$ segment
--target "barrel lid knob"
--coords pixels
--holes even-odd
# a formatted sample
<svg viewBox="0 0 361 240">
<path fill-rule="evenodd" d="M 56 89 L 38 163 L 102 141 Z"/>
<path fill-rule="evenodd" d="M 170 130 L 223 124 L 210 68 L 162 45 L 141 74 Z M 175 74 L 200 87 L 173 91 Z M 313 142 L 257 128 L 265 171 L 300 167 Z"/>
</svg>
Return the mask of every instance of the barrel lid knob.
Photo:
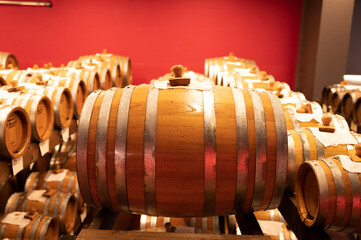
<svg viewBox="0 0 361 240">
<path fill-rule="evenodd" d="M 185 72 L 185 68 L 181 65 L 173 65 L 170 70 L 172 71 L 172 77 L 169 78 L 169 84 L 172 86 L 186 86 L 190 84 L 190 78 L 188 77 L 183 77 L 183 73 Z"/>
<path fill-rule="evenodd" d="M 268 80 L 267 72 L 265 71 L 261 71 L 259 72 L 260 76 L 260 79 L 264 81 L 267 80 Z M 254 67 L 256 66 L 252 66 L 251 69 Z"/>
<path fill-rule="evenodd" d="M 334 133 L 333 132 L 335 131 L 335 127 L 331 124 L 332 120 L 332 116 L 326 113 L 324 114 L 323 115 L 321 119 L 322 123 L 323 124 L 319 124 L 319 131 L 328 132 Z"/>
<path fill-rule="evenodd" d="M 53 172 L 53 173 L 57 174 L 63 172 L 64 169 L 61 169 L 59 164 L 58 164 L 54 167 Z"/>
<path fill-rule="evenodd" d="M 340 82 L 340 85 L 345 86 L 343 85 L 348 85 L 348 81 L 346 80 L 344 80 Z"/>
<path fill-rule="evenodd" d="M 256 74 L 257 72 L 257 67 L 256 66 L 252 66 L 250 69 L 250 73 L 252 74 Z M 261 73 L 261 72 L 260 71 L 260 73 Z"/>
<path fill-rule="evenodd" d="M 175 78 L 176 77 L 182 77 L 184 72 L 184 69 L 182 65 L 173 65 L 170 70 L 171 70 Z"/>
<path fill-rule="evenodd" d="M 276 89 L 276 94 L 279 98 L 283 98 L 284 94 L 283 96 L 282 92 L 284 88 L 283 86 L 278 86 Z M 274 80 L 273 83 L 274 85 Z"/>
<path fill-rule="evenodd" d="M 102 51 L 103 54 L 108 54 L 107 49 L 103 49 L 103 53 Z"/>
<path fill-rule="evenodd" d="M 32 220 L 36 218 L 39 214 L 35 208 L 33 206 L 30 211 L 25 214 L 24 217 L 25 218 Z"/>
<path fill-rule="evenodd" d="M 18 83 L 17 81 L 13 79 L 13 80 L 10 81 L 10 83 L 11 87 L 16 88 Z"/>
<path fill-rule="evenodd" d="M 38 70 L 39 68 L 40 67 L 36 64 L 34 64 L 33 67 L 34 70 Z"/>
<path fill-rule="evenodd" d="M 43 194 L 44 197 L 50 197 L 57 191 L 54 189 L 52 189 L 48 186 L 45 187 L 45 192 Z"/>
<path fill-rule="evenodd" d="M 356 154 L 358 157 L 361 157 L 361 143 L 357 143 L 354 148 L 355 148 Z"/>
<path fill-rule="evenodd" d="M 321 119 L 324 126 L 330 126 L 332 119 L 332 117 L 328 114 L 323 114 L 322 118 Z"/>
<path fill-rule="evenodd" d="M 10 87 L 8 88 L 7 89 L 8 92 L 15 92 L 20 91 L 24 89 L 24 86 L 18 86 L 18 82 L 14 79 L 13 78 L 10 82 Z"/>
<path fill-rule="evenodd" d="M 62 63 L 60 67 L 63 68 L 66 66 L 63 64 Z"/>
<path fill-rule="evenodd" d="M 43 68 L 48 69 L 49 69 L 49 65 L 46 63 L 44 63 L 43 66 Z"/>
<path fill-rule="evenodd" d="M 79 62 L 77 62 L 75 66 L 76 69 L 82 69 L 82 64 Z"/>
<path fill-rule="evenodd" d="M 53 66 L 52 62 L 49 62 L 48 65 L 49 67 L 53 67 Z"/>
</svg>

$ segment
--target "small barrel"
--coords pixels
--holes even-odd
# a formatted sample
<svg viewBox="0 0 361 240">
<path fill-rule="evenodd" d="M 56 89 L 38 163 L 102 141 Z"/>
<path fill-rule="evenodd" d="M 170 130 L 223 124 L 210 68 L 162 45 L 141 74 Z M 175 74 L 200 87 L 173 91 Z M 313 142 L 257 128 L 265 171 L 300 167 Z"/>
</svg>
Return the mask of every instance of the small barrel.
<svg viewBox="0 0 361 240">
<path fill-rule="evenodd" d="M 13 193 L 17 190 L 16 181 L 15 181 L 12 179 L 7 179 L 5 182 L 0 184 L 0 214 L 2 214 L 5 212 L 5 208 L 7 203 L 7 201 Z M 6 174 L 4 173 L 2 172 L 2 174 Z M 1 168 L 0 170 L 2 170 Z"/>
<path fill-rule="evenodd" d="M 46 96 L 50 99 L 53 104 L 54 108 L 54 126 L 58 128 L 65 128 L 69 127 L 73 118 L 73 112 L 74 108 L 73 107 L 72 94 L 68 88 L 60 87 L 44 86 L 36 84 L 29 83 L 24 85 L 27 92 Z"/>
<path fill-rule="evenodd" d="M 14 80 L 19 85 L 23 83 L 34 83 L 40 80 L 38 78 L 36 75 L 31 74 L 26 71 L 22 70 L 18 70 L 10 69 L 8 70 L 0 70 L 0 75 L 7 83 L 9 86 Z"/>
<path fill-rule="evenodd" d="M 40 190 L 33 190 L 35 191 L 23 192 L 19 192 L 15 193 L 8 199 L 7 204 L 5 208 L 5 213 L 15 212 L 18 211 L 25 212 L 29 212 L 35 209 L 35 211 L 43 215 L 57 218 L 59 221 L 60 232 L 65 234 L 68 233 L 68 234 L 72 232 L 75 224 L 77 212 L 77 204 L 74 195 L 67 193 L 63 193 L 54 191 Z"/>
<path fill-rule="evenodd" d="M 85 201 L 88 205 L 151 215 L 182 217 L 226 215 L 238 210 L 247 212 L 250 207 L 259 210 L 277 207 L 282 195 L 286 177 L 287 159 L 287 139 L 286 126 L 281 103 L 275 95 L 231 88 L 210 85 L 203 91 L 188 89 L 157 89 L 155 81 L 153 85 L 132 86 L 121 89 L 113 88 L 107 91 L 96 91 L 87 98 L 79 125 L 77 148 L 77 172 L 81 191 Z"/>
<path fill-rule="evenodd" d="M 282 215 L 279 211 L 278 209 L 271 209 L 273 210 L 261 211 L 254 212 L 255 218 L 256 216 L 257 220 L 272 221 L 282 222 L 285 223 L 285 221 Z"/>
<path fill-rule="evenodd" d="M 82 110 L 83 105 L 88 94 L 88 90 L 84 81 L 80 79 L 78 79 L 71 77 L 62 77 L 48 76 L 50 80 L 48 83 L 48 85 L 56 87 L 64 87 L 69 89 L 71 93 L 73 101 L 73 110 L 74 108 L 73 114 L 75 118 L 79 118 Z"/>
<path fill-rule="evenodd" d="M 334 157 L 321 160 L 313 160 L 303 163 L 298 170 L 296 180 L 296 199 L 298 212 L 302 221 L 307 226 L 319 227 L 333 231 L 354 232 L 361 232 L 361 208 L 360 204 L 361 186 L 360 182 L 361 176 L 359 169 L 360 163 L 351 161 L 350 156 L 340 155 Z"/>
<path fill-rule="evenodd" d="M 68 193 L 73 194 L 77 200 L 78 208 L 81 211 L 84 207 L 84 203 L 82 198 L 79 192 L 78 183 L 76 172 L 70 171 L 64 169 L 62 172 L 57 173 L 57 170 L 50 170 L 46 172 L 38 173 L 40 172 L 35 172 L 31 173 L 27 179 L 25 184 L 24 191 L 27 192 L 33 190 L 39 190 L 47 188 L 53 189 L 59 192 Z"/>
<path fill-rule="evenodd" d="M 12 67 L 15 68 L 19 68 L 19 64 L 17 59 L 13 54 L 5 52 L 0 52 L 0 63 L 2 68 L 8 68 Z M 11 67 L 10 65 L 11 63 Z"/>
<path fill-rule="evenodd" d="M 54 240 L 58 239 L 59 235 L 59 224 L 56 218 L 51 217 L 37 214 L 34 214 L 31 218 L 26 217 L 27 213 L 25 212 L 12 212 L 0 216 L 0 239 L 9 239 L 32 240 Z"/>
<path fill-rule="evenodd" d="M 45 96 L 35 94 L 17 93 L 11 93 L 7 94 L 8 98 L 6 102 L 13 106 L 18 106 L 23 108 L 28 113 L 30 121 L 31 127 L 31 137 L 33 141 L 41 141 L 49 139 L 51 135 L 53 129 L 54 121 L 54 111 L 53 106 L 49 98 Z M 0 92 L 0 99 L 2 94 Z"/>
<path fill-rule="evenodd" d="M 294 181 L 297 170 L 302 163 L 311 160 L 315 160 L 319 159 L 332 157 L 337 155 L 348 154 L 348 150 L 347 146 L 352 144 L 347 143 L 335 145 L 327 146 L 321 143 L 315 135 L 314 136 L 310 129 L 303 128 L 305 129 L 291 130 L 288 131 L 288 162 L 287 181 L 287 185 L 286 189 L 292 192 L 294 191 Z M 338 134 L 328 133 L 331 138 L 337 138 L 342 139 L 343 135 L 346 139 L 346 135 L 342 134 Z M 354 134 L 355 142 L 357 142 L 357 138 Z"/>
<path fill-rule="evenodd" d="M 60 166 L 62 168 L 67 169 L 71 171 L 76 171 L 76 153 L 71 154 L 63 152 L 58 152 L 54 153 L 50 161 L 50 165 L 49 167 L 50 169 L 54 169 L 58 166 Z"/>
<path fill-rule="evenodd" d="M 341 112 L 342 116 L 348 119 L 353 117 L 353 113 L 355 110 L 356 103 L 359 98 L 361 98 L 361 92 L 359 91 L 352 91 L 347 93 L 346 93 L 343 98 L 341 104 Z"/>
<path fill-rule="evenodd" d="M 341 103 L 343 99 L 343 98 L 347 92 L 344 90 L 339 90 L 341 91 L 337 91 L 332 95 L 331 108 L 332 112 L 335 113 L 340 113 L 341 111 Z"/>
<path fill-rule="evenodd" d="M 353 110 L 352 117 L 353 115 L 353 120 L 356 122 L 354 123 L 361 124 L 361 98 L 358 98 L 355 103 Z"/>
<path fill-rule="evenodd" d="M 154 217 L 145 215 L 141 215 L 140 222 L 140 231 L 150 231 L 161 230 L 170 232 L 189 233 L 200 233 L 217 234 L 221 233 L 220 225 L 218 216 L 203 218 L 181 218 L 159 217 Z M 165 227 L 166 222 L 168 224 L 170 223 L 172 227 Z"/>
<path fill-rule="evenodd" d="M 25 110 L 19 107 L 13 107 L 9 105 L 5 104 L 0 104 L 0 156 L 6 158 L 17 158 L 23 156 L 28 145 L 30 141 L 31 135 L 31 130 L 29 117 Z"/>
</svg>

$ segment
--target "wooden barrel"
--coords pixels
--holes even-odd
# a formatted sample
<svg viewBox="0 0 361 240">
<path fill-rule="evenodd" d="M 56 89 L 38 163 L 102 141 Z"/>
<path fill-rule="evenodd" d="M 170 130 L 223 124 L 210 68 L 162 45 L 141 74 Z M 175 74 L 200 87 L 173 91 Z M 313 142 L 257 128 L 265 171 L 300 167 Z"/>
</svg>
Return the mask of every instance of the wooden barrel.
<svg viewBox="0 0 361 240">
<path fill-rule="evenodd" d="M 70 153 L 61 152 L 58 152 L 54 153 L 50 161 L 50 165 L 49 168 L 51 169 L 55 169 L 58 165 L 62 168 L 67 169 L 71 171 L 76 171 L 76 153 L 68 154 Z"/>
<path fill-rule="evenodd" d="M 56 172 L 58 171 L 50 170 L 42 173 L 36 172 L 31 173 L 27 179 L 25 184 L 24 191 L 27 192 L 33 190 L 39 190 L 47 188 L 53 189 L 59 192 L 73 194 L 77 201 L 79 211 L 80 210 L 84 209 L 84 203 L 82 198 L 79 192 L 78 184 L 78 180 L 76 174 L 76 172 L 70 171 L 64 169 L 62 172 L 58 173 Z"/>
<path fill-rule="evenodd" d="M 285 223 L 285 221 L 282 215 L 279 211 L 278 209 L 271 209 L 273 210 L 261 211 L 254 212 L 255 218 L 256 216 L 257 220 L 272 221 L 282 222 Z"/>
<path fill-rule="evenodd" d="M 72 232 L 75 224 L 77 212 L 77 204 L 74 195 L 67 193 L 63 193 L 54 191 L 40 190 L 33 190 L 35 191 L 23 192 L 19 192 L 15 193 L 8 199 L 7 204 L 5 208 L 5 213 L 15 212 L 17 211 L 26 212 L 30 212 L 33 208 L 37 212 L 43 215 L 57 218 L 59 221 L 59 228 L 61 233 L 68 234 Z"/>
<path fill-rule="evenodd" d="M 54 121 L 54 111 L 53 106 L 49 98 L 45 96 L 34 94 L 30 94 L 18 92 L 8 93 L 2 91 L 0 94 L 0 100 L 4 97 L 8 99 L 6 101 L 9 105 L 22 107 L 26 111 L 29 116 L 31 128 L 31 139 L 34 141 L 41 141 L 49 139 L 51 135 L 53 129 Z"/>
<path fill-rule="evenodd" d="M 340 113 L 341 111 L 341 103 L 343 99 L 343 98 L 347 92 L 345 91 L 347 90 L 339 90 L 341 91 L 337 91 L 332 95 L 331 108 L 332 112 L 335 113 Z"/>
<path fill-rule="evenodd" d="M 47 96 L 53 104 L 54 108 L 54 126 L 58 128 L 65 128 L 69 127 L 73 118 L 73 110 L 74 110 L 73 106 L 72 95 L 69 89 L 64 87 L 45 86 L 32 83 L 28 83 L 26 84 L 22 84 L 26 87 L 26 92 Z"/>
<path fill-rule="evenodd" d="M 140 222 L 140 231 L 153 231 L 160 230 L 167 231 L 164 227 L 166 223 L 170 224 L 175 228 L 171 229 L 168 229 L 168 231 L 177 232 L 188 233 L 208 233 L 220 234 L 221 230 L 220 228 L 219 217 L 217 216 L 202 218 L 180 218 L 160 217 L 141 215 Z"/>
<path fill-rule="evenodd" d="M 151 85 L 142 85 L 104 91 L 96 91 L 89 96 L 85 103 L 79 126 L 77 148 L 77 165 L 80 190 L 85 201 L 88 205 L 149 215 L 183 217 L 225 215 L 237 211 L 246 211 L 251 208 L 261 210 L 278 206 L 284 188 L 287 163 L 287 142 L 286 127 L 282 107 L 277 96 L 267 93 L 260 93 L 232 88 L 212 86 L 201 91 L 189 89 L 159 89 Z"/>
<path fill-rule="evenodd" d="M 357 232 L 361 232 L 361 209 L 360 202 L 361 194 L 360 173 L 356 173 L 359 169 L 360 163 L 353 162 L 348 156 L 340 155 L 335 157 L 321 160 L 314 160 L 303 163 L 298 170 L 296 181 L 296 199 L 298 211 L 301 219 L 307 226 L 321 227 L 332 231 Z M 343 168 L 349 165 L 347 171 Z"/>
<path fill-rule="evenodd" d="M 357 100 L 361 97 L 361 92 L 359 91 L 353 91 L 346 93 L 343 98 L 341 104 L 341 113 L 346 119 L 354 117 L 353 116 L 353 111 L 354 111 Z"/>
<path fill-rule="evenodd" d="M 23 70 L 7 69 L 5 70 L 0 70 L 0 76 L 6 81 L 8 85 L 11 85 L 11 82 L 14 81 L 18 83 L 18 85 L 21 83 L 32 82 L 36 82 L 40 80 L 36 77 L 38 76 L 33 76 L 33 74 L 30 74 Z"/>
<path fill-rule="evenodd" d="M 54 240 L 58 239 L 59 231 L 59 224 L 56 218 L 51 217 L 42 215 L 36 215 L 31 219 L 24 216 L 28 213 L 22 212 L 13 212 L 0 216 L 0 239 L 4 239 L 37 240 Z"/>
<path fill-rule="evenodd" d="M 14 55 L 10 53 L 4 52 L 0 52 L 0 63 L 2 68 L 9 68 L 11 63 L 11 66 L 14 68 L 19 68 L 19 64 L 18 61 Z"/>
<path fill-rule="evenodd" d="M 0 157 L 7 158 L 18 158 L 24 155 L 26 149 L 30 141 L 31 136 L 31 132 L 30 121 L 28 115 L 25 110 L 19 107 L 15 107 L 5 104 L 0 104 Z"/>
<path fill-rule="evenodd" d="M 83 80 L 88 90 L 88 94 L 89 94 L 94 91 L 101 88 L 100 78 L 98 73 L 97 72 L 86 69 L 80 68 L 81 69 L 73 68 L 65 68 L 60 70 L 59 70 L 57 74 L 58 76 L 69 77 L 80 80 Z"/>
<path fill-rule="evenodd" d="M 361 98 L 357 99 L 354 106 L 352 115 L 353 117 L 354 122 L 358 124 L 361 124 L 361 99 L 359 99 Z"/>
<path fill-rule="evenodd" d="M 56 87 L 64 87 L 69 89 L 71 93 L 73 101 L 73 110 L 74 108 L 73 114 L 75 118 L 79 118 L 86 98 L 88 94 L 88 90 L 84 81 L 83 80 L 71 77 L 55 77 L 54 76 L 50 77 L 51 81 L 47 83 L 49 84 L 48 85 Z"/>
<path fill-rule="evenodd" d="M 311 160 L 315 160 L 319 159 L 332 157 L 338 155 L 348 154 L 348 145 L 352 145 L 348 142 L 341 143 L 336 145 L 326 146 L 320 142 L 310 129 L 304 128 L 305 129 L 291 130 L 288 131 L 288 164 L 287 181 L 287 185 L 286 190 L 293 192 L 294 190 L 294 183 L 296 174 L 299 167 L 302 163 Z M 340 138 L 338 139 L 346 138 L 348 134 L 347 132 L 339 134 L 329 133 L 330 138 Z M 355 143 L 357 143 L 357 136 L 354 135 Z"/>
</svg>

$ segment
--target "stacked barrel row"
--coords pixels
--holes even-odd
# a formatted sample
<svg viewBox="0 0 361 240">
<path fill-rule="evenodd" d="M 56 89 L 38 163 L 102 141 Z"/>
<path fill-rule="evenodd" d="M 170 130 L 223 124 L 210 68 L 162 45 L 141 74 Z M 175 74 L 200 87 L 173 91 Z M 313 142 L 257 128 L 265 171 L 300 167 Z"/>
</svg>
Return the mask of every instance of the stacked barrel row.
<svg viewBox="0 0 361 240">
<path fill-rule="evenodd" d="M 322 95 L 322 99 L 323 110 L 335 113 L 341 114 L 348 122 L 350 126 L 356 131 L 360 131 L 358 126 L 361 126 L 361 82 L 357 85 L 351 85 L 346 82 L 348 81 L 342 81 L 341 84 L 336 84 L 327 86 L 323 88 Z"/>
</svg>

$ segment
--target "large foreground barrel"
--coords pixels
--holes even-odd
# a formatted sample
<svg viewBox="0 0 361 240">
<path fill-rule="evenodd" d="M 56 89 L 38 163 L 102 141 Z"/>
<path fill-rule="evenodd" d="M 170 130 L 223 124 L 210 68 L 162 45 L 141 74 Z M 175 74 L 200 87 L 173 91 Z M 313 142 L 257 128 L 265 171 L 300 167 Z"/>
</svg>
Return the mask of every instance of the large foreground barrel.
<svg viewBox="0 0 361 240">
<path fill-rule="evenodd" d="M 59 231 L 59 225 L 57 219 L 52 217 L 35 214 L 30 215 L 25 212 L 13 212 L 0 216 L 0 239 L 39 240 L 54 240 L 58 239 Z"/>
<path fill-rule="evenodd" d="M 17 211 L 28 212 L 32 211 L 34 209 L 43 215 L 55 217 L 59 219 L 60 229 L 61 233 L 71 233 L 73 230 L 75 224 L 77 211 L 77 206 L 75 198 L 72 194 L 59 192 L 43 190 L 35 190 L 28 192 L 19 192 L 15 193 L 9 198 L 5 209 L 5 213 L 13 212 Z"/>
<path fill-rule="evenodd" d="M 85 202 L 93 206 L 150 215 L 181 217 L 224 215 L 239 211 L 248 211 L 251 207 L 257 211 L 278 206 L 284 190 L 287 164 L 287 136 L 285 120 L 281 104 L 276 96 L 268 93 L 260 93 L 232 88 L 213 86 L 198 90 L 183 88 L 169 89 L 159 89 L 152 85 L 142 85 L 136 87 L 132 86 L 121 89 L 114 88 L 107 91 L 97 91 L 91 94 L 86 101 L 80 120 L 77 146 L 77 170 L 80 190 Z"/>
<path fill-rule="evenodd" d="M 301 219 L 307 226 L 316 226 L 335 231 L 354 232 L 361 232 L 361 207 L 360 203 L 361 195 L 361 183 L 360 185 L 361 174 L 357 173 L 360 169 L 360 163 L 353 162 L 348 156 L 340 155 L 339 156 L 318 161 L 314 160 L 303 163 L 298 170 L 296 181 L 296 198 L 298 211 Z M 343 168 L 348 165 L 347 171 Z"/>
</svg>

